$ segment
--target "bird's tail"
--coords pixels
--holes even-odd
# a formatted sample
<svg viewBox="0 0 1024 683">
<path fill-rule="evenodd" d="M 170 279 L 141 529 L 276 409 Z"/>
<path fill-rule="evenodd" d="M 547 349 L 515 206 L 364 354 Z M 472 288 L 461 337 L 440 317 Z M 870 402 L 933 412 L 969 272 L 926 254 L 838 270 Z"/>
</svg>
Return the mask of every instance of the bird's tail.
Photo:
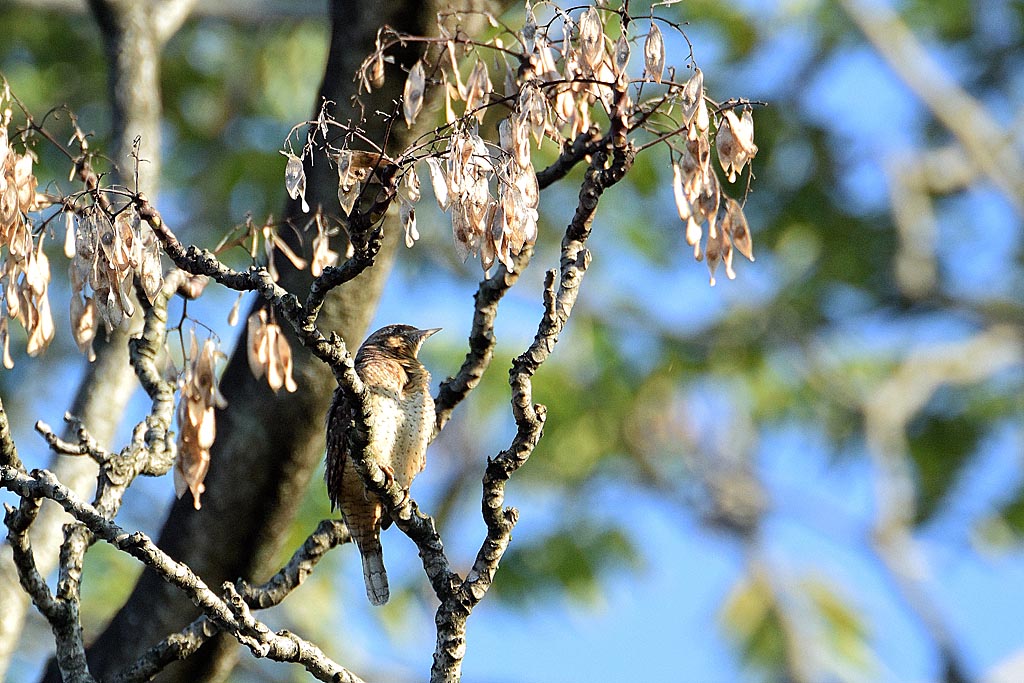
<svg viewBox="0 0 1024 683">
<path fill-rule="evenodd" d="M 378 539 L 368 539 L 359 545 L 367 597 L 373 606 L 380 606 L 386 604 L 390 598 L 388 581 L 383 559 L 382 548 Z"/>
</svg>

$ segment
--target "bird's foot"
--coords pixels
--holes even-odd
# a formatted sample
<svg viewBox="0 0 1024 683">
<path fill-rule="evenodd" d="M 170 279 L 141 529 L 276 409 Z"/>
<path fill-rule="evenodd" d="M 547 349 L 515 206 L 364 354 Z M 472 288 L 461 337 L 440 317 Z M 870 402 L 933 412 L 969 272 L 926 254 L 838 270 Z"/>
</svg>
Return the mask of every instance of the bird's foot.
<svg viewBox="0 0 1024 683">
<path fill-rule="evenodd" d="M 385 476 L 385 486 L 388 487 L 395 482 L 395 474 L 394 469 L 389 465 L 383 464 L 379 466 Z"/>
</svg>

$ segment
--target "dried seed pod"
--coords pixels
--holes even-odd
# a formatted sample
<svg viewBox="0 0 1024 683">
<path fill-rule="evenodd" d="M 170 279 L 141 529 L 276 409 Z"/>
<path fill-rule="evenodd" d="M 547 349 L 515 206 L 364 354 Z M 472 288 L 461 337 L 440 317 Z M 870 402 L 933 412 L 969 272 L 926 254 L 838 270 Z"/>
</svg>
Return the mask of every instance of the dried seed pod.
<svg viewBox="0 0 1024 683">
<path fill-rule="evenodd" d="M 403 96 L 403 113 L 407 126 L 411 128 L 423 107 L 425 88 L 425 72 L 421 59 L 410 70 L 405 84 Z"/>
<path fill-rule="evenodd" d="M 662 83 L 666 55 L 663 37 L 659 27 L 652 19 L 648 34 L 644 46 L 645 70 L 655 82 Z"/>
<path fill-rule="evenodd" d="M 292 199 L 301 198 L 302 208 L 303 212 L 309 212 L 309 206 L 306 201 L 305 196 L 306 180 L 302 160 L 298 157 L 291 153 L 287 153 L 282 152 L 286 156 L 288 160 L 286 164 L 285 177 L 286 191 Z"/>
<path fill-rule="evenodd" d="M 492 88 L 486 63 L 482 60 L 478 59 L 466 84 L 466 109 L 467 113 L 478 107 L 485 105 Z M 474 114 L 481 122 L 486 111 L 482 108 Z"/>
<path fill-rule="evenodd" d="M 616 42 L 614 53 L 613 65 L 616 76 L 620 76 L 625 72 L 630 56 L 630 47 L 624 31 Z"/>
<path fill-rule="evenodd" d="M 368 79 L 369 85 L 374 89 L 380 89 L 385 84 L 385 71 L 383 53 L 378 49 L 374 54 L 371 60 L 368 71 Z"/>
<path fill-rule="evenodd" d="M 739 202 L 730 197 L 726 197 L 726 211 L 721 228 L 728 236 L 733 246 L 750 261 L 754 261 L 752 241 L 747 220 Z"/>
<path fill-rule="evenodd" d="M 450 205 L 449 196 L 448 181 L 438 159 L 434 157 L 428 157 L 426 161 L 429 172 L 432 188 L 439 207 L 442 211 L 447 211 Z"/>
<path fill-rule="evenodd" d="M 579 22 L 579 37 L 580 51 L 583 62 L 592 72 L 597 71 L 603 60 L 604 52 L 604 36 L 603 27 L 600 15 L 596 8 L 590 7 L 581 14 Z"/>
</svg>

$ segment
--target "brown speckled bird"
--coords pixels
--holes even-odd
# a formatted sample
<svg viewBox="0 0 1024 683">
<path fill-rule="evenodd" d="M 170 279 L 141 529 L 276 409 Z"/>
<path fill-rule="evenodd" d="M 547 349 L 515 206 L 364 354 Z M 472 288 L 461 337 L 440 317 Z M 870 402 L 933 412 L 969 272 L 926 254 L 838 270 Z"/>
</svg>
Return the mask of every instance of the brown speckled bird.
<svg viewBox="0 0 1024 683">
<path fill-rule="evenodd" d="M 368 459 L 381 467 L 402 486 L 408 488 L 414 477 L 425 467 L 425 453 L 435 420 L 434 404 L 429 390 L 430 374 L 417 357 L 422 342 L 439 329 L 422 330 L 406 325 L 389 325 L 371 334 L 359 349 L 355 359 L 355 369 L 365 385 L 367 403 L 370 410 Z M 346 433 L 351 423 L 350 412 L 337 391 L 328 414 L 326 469 L 325 477 L 332 508 L 338 507 L 360 552 L 367 595 L 372 605 L 383 605 L 389 600 L 389 590 L 379 537 L 380 531 L 391 524 L 391 518 L 382 518 L 383 508 L 378 498 L 367 491 L 350 461 Z"/>
</svg>

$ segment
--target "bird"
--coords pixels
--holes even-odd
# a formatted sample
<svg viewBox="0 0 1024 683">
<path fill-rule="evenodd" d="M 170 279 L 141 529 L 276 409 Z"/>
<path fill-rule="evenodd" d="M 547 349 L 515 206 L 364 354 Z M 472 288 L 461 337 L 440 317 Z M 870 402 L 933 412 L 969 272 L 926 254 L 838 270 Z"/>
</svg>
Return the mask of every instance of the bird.
<svg viewBox="0 0 1024 683">
<path fill-rule="evenodd" d="M 366 460 L 381 467 L 389 477 L 407 489 L 416 475 L 424 469 L 426 449 L 434 428 L 435 410 L 430 391 L 430 373 L 417 357 L 423 342 L 441 329 L 418 329 L 408 325 L 387 325 L 368 336 L 357 352 L 354 363 L 356 371 L 363 383 L 368 414 L 367 423 L 369 434 Z M 367 490 L 351 462 L 347 432 L 353 423 L 351 413 L 340 387 L 335 392 L 328 414 L 325 480 L 332 511 L 338 507 L 360 553 L 367 596 L 372 605 L 384 605 L 390 597 L 379 532 L 392 524 L 378 497 Z"/>
</svg>

